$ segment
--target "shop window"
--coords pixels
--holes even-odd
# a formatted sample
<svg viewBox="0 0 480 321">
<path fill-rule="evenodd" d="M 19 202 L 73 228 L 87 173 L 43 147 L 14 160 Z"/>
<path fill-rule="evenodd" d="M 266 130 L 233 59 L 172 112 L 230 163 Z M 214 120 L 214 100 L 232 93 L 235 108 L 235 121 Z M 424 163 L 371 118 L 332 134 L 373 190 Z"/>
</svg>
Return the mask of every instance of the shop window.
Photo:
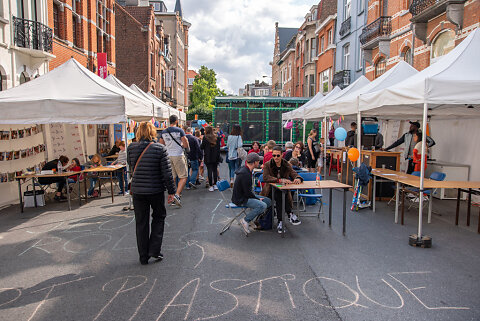
<svg viewBox="0 0 480 321">
<path fill-rule="evenodd" d="M 26 72 L 22 72 L 20 76 L 20 84 L 26 83 L 26 82 L 30 81 L 30 77 L 29 76 Z"/>
<path fill-rule="evenodd" d="M 60 14 L 59 6 L 58 5 L 54 3 L 53 6 L 53 13 L 54 31 L 54 35 L 60 38 L 59 20 Z"/>
<path fill-rule="evenodd" d="M 379 59 L 375 65 L 375 78 L 377 78 L 383 74 L 385 73 L 386 69 L 386 59 L 383 57 Z"/>
<path fill-rule="evenodd" d="M 433 63 L 437 60 L 442 56 L 448 54 L 455 46 L 455 32 L 451 30 L 447 30 L 442 32 L 433 40 L 431 48 L 431 63 Z"/>
</svg>

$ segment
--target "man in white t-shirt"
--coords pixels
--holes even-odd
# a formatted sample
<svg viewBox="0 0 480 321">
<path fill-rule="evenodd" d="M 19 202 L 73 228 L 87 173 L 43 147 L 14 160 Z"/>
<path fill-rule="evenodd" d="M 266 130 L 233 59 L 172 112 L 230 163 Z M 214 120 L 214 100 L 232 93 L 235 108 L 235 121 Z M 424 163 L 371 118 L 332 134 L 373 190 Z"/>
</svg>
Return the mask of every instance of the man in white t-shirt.
<svg viewBox="0 0 480 321">
<path fill-rule="evenodd" d="M 175 194 L 174 201 L 178 206 L 181 206 L 181 202 L 180 198 L 188 177 L 188 172 L 187 161 L 184 154 L 184 148 L 189 150 L 189 144 L 184 132 L 181 128 L 178 127 L 178 117 L 175 115 L 171 115 L 169 119 L 170 127 L 162 131 L 159 136 L 159 142 L 166 146 L 172 169 L 174 180 L 178 179 L 177 194 Z"/>
</svg>

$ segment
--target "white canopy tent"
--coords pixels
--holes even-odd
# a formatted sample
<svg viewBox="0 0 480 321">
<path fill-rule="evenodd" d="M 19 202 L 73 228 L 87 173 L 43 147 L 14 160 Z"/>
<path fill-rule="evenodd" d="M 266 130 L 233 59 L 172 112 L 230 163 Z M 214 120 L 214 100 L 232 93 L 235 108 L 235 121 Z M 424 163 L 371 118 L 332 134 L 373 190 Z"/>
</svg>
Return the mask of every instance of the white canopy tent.
<svg viewBox="0 0 480 321">
<path fill-rule="evenodd" d="M 91 72 L 72 58 L 66 62 L 48 73 L 19 86 L 0 92 L 0 124 L 40 124 L 57 123 L 80 124 L 108 124 L 126 122 L 128 117 L 151 117 L 152 109 L 151 105 L 128 92 L 112 85 Z"/>
<path fill-rule="evenodd" d="M 169 109 L 170 107 L 158 100 L 153 98 L 142 90 L 137 86 L 133 84 L 129 87 L 136 93 L 152 103 L 153 103 L 154 107 L 154 117 L 162 119 L 168 119 L 168 118 L 170 114 Z"/>
<path fill-rule="evenodd" d="M 152 101 L 149 100 L 144 97 L 126 85 L 113 75 L 109 75 L 105 80 L 111 84 L 123 90 L 128 92 L 137 97 L 141 100 L 146 102 L 146 103 L 151 105 L 151 113 L 150 118 L 155 115 L 154 114 L 155 106 Z M 144 120 L 148 120 L 147 118 Z"/>
<path fill-rule="evenodd" d="M 337 86 L 325 96 L 321 93 L 320 92 L 316 94 L 313 98 L 303 105 L 296 109 L 282 114 L 282 120 L 304 119 L 305 113 L 304 113 L 307 108 L 313 108 L 309 106 L 318 106 L 323 100 L 336 94 L 342 90 Z"/>
<path fill-rule="evenodd" d="M 335 94 L 330 95 L 321 101 L 319 104 L 310 106 L 304 110 L 304 119 L 309 120 L 318 120 L 323 118 L 326 116 L 325 111 L 325 106 L 331 102 L 341 98 L 352 92 L 356 91 L 366 85 L 370 82 L 365 76 L 361 76 L 349 86 Z"/>
<path fill-rule="evenodd" d="M 179 119 L 180 120 L 184 120 L 181 116 L 181 112 L 178 110 L 168 105 L 157 97 L 150 93 L 147 93 L 148 97 L 149 96 L 154 100 L 158 102 L 164 106 L 168 108 L 168 115 L 176 115 Z M 186 119 L 185 116 L 184 118 Z"/>
<path fill-rule="evenodd" d="M 480 117 L 480 65 L 478 57 L 480 50 L 480 32 L 476 29 L 456 47 L 449 53 L 427 68 L 397 84 L 373 93 L 362 95 L 359 102 L 359 109 L 362 114 L 368 114 L 386 117 L 401 117 L 407 115 L 423 115 L 423 132 L 426 133 L 427 116 L 438 118 Z M 422 142 L 422 153 L 420 191 L 424 191 L 425 157 L 425 138 Z M 422 219 L 423 197 L 420 197 L 417 242 L 422 242 Z"/>
</svg>

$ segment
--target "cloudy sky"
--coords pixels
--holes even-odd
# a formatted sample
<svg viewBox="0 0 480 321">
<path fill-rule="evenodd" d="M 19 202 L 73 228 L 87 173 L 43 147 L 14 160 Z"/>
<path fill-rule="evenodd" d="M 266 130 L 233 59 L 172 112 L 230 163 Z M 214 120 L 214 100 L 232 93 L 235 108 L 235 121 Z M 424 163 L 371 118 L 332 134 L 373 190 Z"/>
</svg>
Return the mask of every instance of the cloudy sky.
<svg viewBox="0 0 480 321">
<path fill-rule="evenodd" d="M 271 67 L 269 63 L 273 57 L 275 26 L 277 20 L 280 27 L 300 27 L 308 10 L 320 1 L 296 0 L 182 0 L 182 6 L 184 18 L 191 23 L 189 42 L 189 69 L 198 69 L 202 64 L 216 71 L 218 83 L 220 88 L 231 94 L 238 94 L 238 89 L 243 88 L 246 83 L 253 83 L 255 79 L 264 80 L 271 84 Z M 169 11 L 173 11 L 176 0 L 166 0 L 165 3 Z M 265 75 L 270 78 L 261 78 Z"/>
</svg>

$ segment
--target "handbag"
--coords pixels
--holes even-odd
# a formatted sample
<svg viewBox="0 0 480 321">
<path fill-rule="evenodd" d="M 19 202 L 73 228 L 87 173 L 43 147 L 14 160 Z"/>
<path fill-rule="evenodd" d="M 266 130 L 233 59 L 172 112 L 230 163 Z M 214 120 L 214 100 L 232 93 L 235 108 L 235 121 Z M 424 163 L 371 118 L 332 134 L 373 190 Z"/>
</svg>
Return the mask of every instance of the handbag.
<svg viewBox="0 0 480 321">
<path fill-rule="evenodd" d="M 238 158 L 239 158 L 243 161 L 245 161 L 247 156 L 247 153 L 243 147 L 238 147 L 237 148 L 237 152 Z M 240 136 L 238 136 L 237 139 L 237 146 L 238 146 L 238 140 Z"/>
<path fill-rule="evenodd" d="M 140 155 L 135 164 L 134 169 L 132 175 L 132 182 L 133 180 L 133 179 L 137 166 L 142 158 L 144 154 L 149 148 L 153 143 L 154 142 L 150 142 Z M 131 181 L 129 185 L 130 195 L 134 196 L 133 195 L 131 188 Z"/>
</svg>

